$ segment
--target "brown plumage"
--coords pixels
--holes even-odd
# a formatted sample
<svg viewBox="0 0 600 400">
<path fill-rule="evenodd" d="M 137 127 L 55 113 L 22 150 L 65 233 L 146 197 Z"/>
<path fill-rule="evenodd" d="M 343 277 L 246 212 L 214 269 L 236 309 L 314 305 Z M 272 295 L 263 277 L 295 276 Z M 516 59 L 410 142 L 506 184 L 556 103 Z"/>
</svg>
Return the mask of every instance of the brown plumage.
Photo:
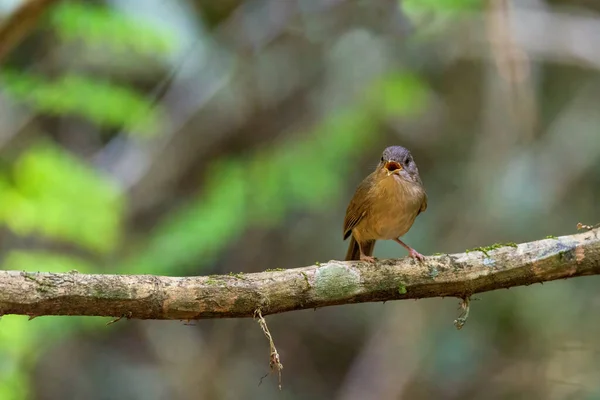
<svg viewBox="0 0 600 400">
<path fill-rule="evenodd" d="M 427 196 L 419 175 L 418 169 L 409 150 L 400 146 L 393 146 L 385 149 L 377 168 L 360 183 L 347 209 L 344 224 L 344 240 L 350 237 L 346 260 L 354 260 L 375 261 L 372 256 L 376 240 L 394 240 L 407 249 L 411 257 L 422 260 L 423 256 L 400 240 L 399 238 L 408 232 L 417 216 L 427 208 Z"/>
</svg>

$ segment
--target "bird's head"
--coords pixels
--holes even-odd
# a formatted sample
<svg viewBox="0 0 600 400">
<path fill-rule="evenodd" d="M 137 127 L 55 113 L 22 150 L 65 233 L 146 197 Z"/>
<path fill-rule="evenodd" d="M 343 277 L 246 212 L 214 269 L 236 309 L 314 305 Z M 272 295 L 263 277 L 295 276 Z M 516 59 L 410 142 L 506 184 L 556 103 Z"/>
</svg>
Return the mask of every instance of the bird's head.
<svg viewBox="0 0 600 400">
<path fill-rule="evenodd" d="M 421 183 L 418 168 L 409 150 L 401 146 L 390 146 L 384 150 L 380 161 L 377 167 L 381 174 L 385 174 L 385 176 L 396 176 L 410 182 Z"/>
</svg>

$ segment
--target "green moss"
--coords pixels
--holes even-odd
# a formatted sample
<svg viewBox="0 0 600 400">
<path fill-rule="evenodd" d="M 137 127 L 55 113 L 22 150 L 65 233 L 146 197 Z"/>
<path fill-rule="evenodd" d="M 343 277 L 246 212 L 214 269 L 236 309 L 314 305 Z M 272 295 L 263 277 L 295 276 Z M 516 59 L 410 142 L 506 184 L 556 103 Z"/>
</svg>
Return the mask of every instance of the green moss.
<svg viewBox="0 0 600 400">
<path fill-rule="evenodd" d="M 245 279 L 243 275 L 245 274 L 241 272 L 236 273 L 232 272 L 229 272 L 229 276 L 236 277 L 234 278 L 241 279 Z"/>
<path fill-rule="evenodd" d="M 263 272 L 270 272 L 285 271 L 285 269 L 283 268 L 276 268 L 274 269 L 267 269 Z"/>
<path fill-rule="evenodd" d="M 316 261 L 315 264 L 316 266 L 320 266 L 322 264 L 318 261 Z"/>
<path fill-rule="evenodd" d="M 407 293 L 407 289 L 404 283 L 400 283 L 399 287 L 398 288 L 398 293 L 401 295 L 403 295 Z"/>
<path fill-rule="evenodd" d="M 319 268 L 315 275 L 315 290 L 318 296 L 331 300 L 342 298 L 345 298 L 355 293 L 359 288 L 360 278 L 358 274 L 353 270 L 341 265 L 329 264 L 328 266 Z"/>
<path fill-rule="evenodd" d="M 513 247 L 515 248 L 519 246 L 516 243 L 512 242 L 508 242 L 506 243 L 497 243 L 487 246 L 482 247 L 478 247 L 471 249 L 466 250 L 466 253 L 475 252 L 475 251 L 479 251 L 484 253 L 486 257 L 490 257 L 488 252 L 504 247 Z"/>
<path fill-rule="evenodd" d="M 219 284 L 218 280 L 217 280 L 213 278 L 209 277 L 206 281 L 206 284 L 209 285 L 217 285 Z"/>
<path fill-rule="evenodd" d="M 549 239 L 557 239 L 559 238 L 553 235 L 549 235 L 544 238 Z"/>
<path fill-rule="evenodd" d="M 442 253 L 436 252 L 438 253 L 433 253 L 433 256 L 441 256 L 446 255 L 446 253 Z"/>
</svg>

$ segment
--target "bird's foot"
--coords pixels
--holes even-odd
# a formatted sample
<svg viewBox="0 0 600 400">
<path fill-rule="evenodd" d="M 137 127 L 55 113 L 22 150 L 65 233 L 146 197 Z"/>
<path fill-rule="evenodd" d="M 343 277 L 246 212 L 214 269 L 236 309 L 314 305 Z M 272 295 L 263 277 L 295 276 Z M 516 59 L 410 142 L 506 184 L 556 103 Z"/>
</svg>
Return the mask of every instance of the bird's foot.
<svg viewBox="0 0 600 400">
<path fill-rule="evenodd" d="M 396 237 L 395 241 L 402 246 L 409 252 L 409 256 L 419 261 L 423 261 L 425 258 L 424 256 L 406 244 L 402 241 Z"/>
<path fill-rule="evenodd" d="M 364 255 L 360 255 L 360 259 L 361 261 L 365 261 L 370 263 L 374 263 L 376 261 L 375 257 Z"/>
<path fill-rule="evenodd" d="M 410 248 L 409 251 L 409 256 L 419 261 L 424 261 L 425 257 L 414 249 Z"/>
</svg>

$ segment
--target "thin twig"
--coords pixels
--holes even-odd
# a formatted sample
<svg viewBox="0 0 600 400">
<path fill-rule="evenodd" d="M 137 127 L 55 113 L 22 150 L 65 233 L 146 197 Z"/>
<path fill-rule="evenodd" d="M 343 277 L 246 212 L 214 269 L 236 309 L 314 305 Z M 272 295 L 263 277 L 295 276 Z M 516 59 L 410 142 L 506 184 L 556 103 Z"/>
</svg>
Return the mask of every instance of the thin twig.
<svg viewBox="0 0 600 400">
<path fill-rule="evenodd" d="M 115 324 L 114 323 L 118 322 L 123 318 L 127 318 L 128 320 L 131 316 L 131 313 L 128 314 L 130 315 L 122 315 L 117 318 L 110 321 L 106 323 L 107 327 L 109 325 Z"/>
</svg>

